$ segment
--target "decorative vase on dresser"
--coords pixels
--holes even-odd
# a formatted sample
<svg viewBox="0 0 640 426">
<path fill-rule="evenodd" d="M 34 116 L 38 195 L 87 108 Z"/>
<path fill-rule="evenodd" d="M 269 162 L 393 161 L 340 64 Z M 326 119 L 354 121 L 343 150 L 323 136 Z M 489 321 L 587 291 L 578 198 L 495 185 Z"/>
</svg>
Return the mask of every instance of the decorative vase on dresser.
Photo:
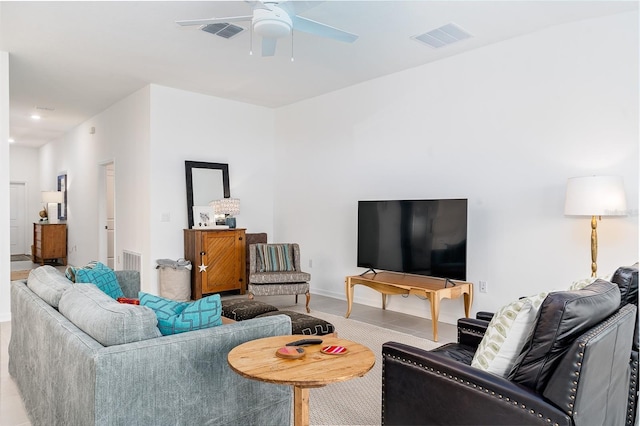
<svg viewBox="0 0 640 426">
<path fill-rule="evenodd" d="M 63 266 L 67 264 L 67 231 L 66 224 L 34 223 L 33 234 L 33 244 L 32 253 L 33 257 L 32 262 L 44 265 L 45 261 L 50 260 L 55 261 L 60 260 Z"/>
<path fill-rule="evenodd" d="M 192 298 L 196 300 L 207 294 L 233 290 L 239 290 L 242 295 L 246 290 L 246 250 L 245 229 L 226 229 L 222 230 L 208 229 L 184 229 L 184 258 L 192 262 L 191 280 Z"/>
</svg>

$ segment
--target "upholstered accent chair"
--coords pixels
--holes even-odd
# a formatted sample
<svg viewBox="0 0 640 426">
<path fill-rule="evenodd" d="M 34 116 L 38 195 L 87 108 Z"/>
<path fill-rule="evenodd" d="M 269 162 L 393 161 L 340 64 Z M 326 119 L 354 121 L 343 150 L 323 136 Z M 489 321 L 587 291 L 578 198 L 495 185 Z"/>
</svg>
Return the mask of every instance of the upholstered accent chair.
<svg viewBox="0 0 640 426">
<path fill-rule="evenodd" d="M 300 249 L 297 243 L 271 243 L 269 244 L 250 244 L 249 249 L 249 255 L 250 261 L 248 291 L 250 300 L 255 296 L 288 295 L 295 295 L 297 304 L 298 294 L 306 294 L 306 311 L 310 312 L 309 306 L 310 298 L 309 288 L 310 274 L 301 270 L 300 261 Z"/>
</svg>

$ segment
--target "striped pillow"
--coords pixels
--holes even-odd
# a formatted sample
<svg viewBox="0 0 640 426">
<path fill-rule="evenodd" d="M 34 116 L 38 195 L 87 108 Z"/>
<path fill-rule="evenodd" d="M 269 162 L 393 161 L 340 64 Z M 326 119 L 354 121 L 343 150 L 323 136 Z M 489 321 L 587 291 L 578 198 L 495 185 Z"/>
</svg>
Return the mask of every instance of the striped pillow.
<svg viewBox="0 0 640 426">
<path fill-rule="evenodd" d="M 258 272 L 282 272 L 295 271 L 292 253 L 288 244 L 256 244 L 256 251 L 258 263 Z"/>
</svg>

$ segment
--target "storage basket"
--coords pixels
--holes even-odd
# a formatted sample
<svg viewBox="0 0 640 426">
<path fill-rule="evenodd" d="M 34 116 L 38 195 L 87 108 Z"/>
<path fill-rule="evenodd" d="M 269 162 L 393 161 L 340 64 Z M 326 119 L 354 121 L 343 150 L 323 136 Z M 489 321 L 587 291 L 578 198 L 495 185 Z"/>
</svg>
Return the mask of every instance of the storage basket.
<svg viewBox="0 0 640 426">
<path fill-rule="evenodd" d="M 189 261 L 185 261 L 182 259 L 171 264 L 165 261 L 159 263 L 157 267 L 159 270 L 159 290 L 160 296 L 169 299 L 179 301 L 189 301 L 191 298 L 191 265 Z"/>
</svg>

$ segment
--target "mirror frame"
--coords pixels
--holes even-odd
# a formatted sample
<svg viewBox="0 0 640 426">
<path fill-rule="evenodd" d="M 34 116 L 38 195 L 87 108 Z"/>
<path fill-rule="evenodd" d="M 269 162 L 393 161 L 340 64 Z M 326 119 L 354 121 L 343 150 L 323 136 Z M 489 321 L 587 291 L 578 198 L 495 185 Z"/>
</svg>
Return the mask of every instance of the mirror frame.
<svg viewBox="0 0 640 426">
<path fill-rule="evenodd" d="M 185 163 L 186 185 L 187 193 L 188 226 L 188 229 L 192 229 L 194 225 L 193 210 L 193 182 L 192 171 L 194 168 L 199 169 L 213 169 L 222 171 L 223 189 L 224 198 L 230 198 L 229 177 L 229 171 L 228 164 L 224 163 L 216 163 L 193 161 L 186 160 Z"/>
</svg>

